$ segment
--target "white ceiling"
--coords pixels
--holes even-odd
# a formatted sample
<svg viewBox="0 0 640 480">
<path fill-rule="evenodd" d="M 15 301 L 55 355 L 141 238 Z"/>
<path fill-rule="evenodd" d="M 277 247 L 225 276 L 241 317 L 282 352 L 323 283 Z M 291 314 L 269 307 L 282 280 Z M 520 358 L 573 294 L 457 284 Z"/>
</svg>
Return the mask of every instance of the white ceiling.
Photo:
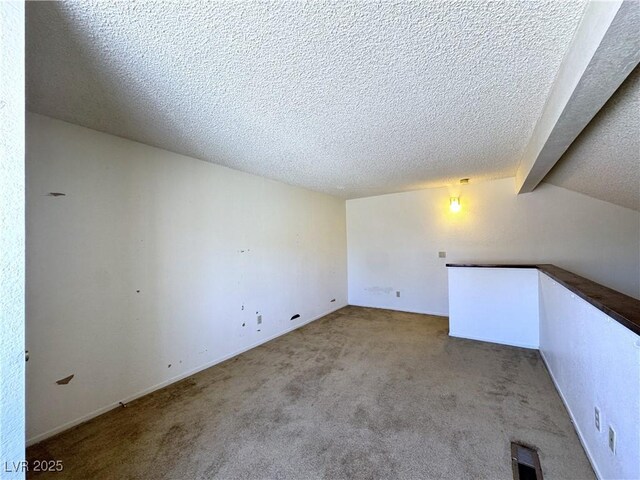
<svg viewBox="0 0 640 480">
<path fill-rule="evenodd" d="M 471 177 L 472 181 L 513 176 L 584 9 L 584 2 L 537 1 L 533 2 L 355 2 L 333 1 L 309 2 L 268 1 L 222 2 L 147 2 L 119 2 L 28 3 L 27 86 L 29 110 L 230 167 L 331 194 L 352 198 L 455 183 L 462 177 Z"/>
<path fill-rule="evenodd" d="M 583 193 L 590 196 L 636 210 L 640 210 L 640 67 L 637 67 L 574 142 L 545 179 L 549 183 Z"/>
</svg>

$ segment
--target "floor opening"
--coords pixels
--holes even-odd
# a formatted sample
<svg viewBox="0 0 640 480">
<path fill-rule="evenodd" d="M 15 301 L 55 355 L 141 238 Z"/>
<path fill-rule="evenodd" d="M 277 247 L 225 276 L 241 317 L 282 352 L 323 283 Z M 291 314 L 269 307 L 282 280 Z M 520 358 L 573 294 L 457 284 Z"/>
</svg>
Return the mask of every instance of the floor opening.
<svg viewBox="0 0 640 480">
<path fill-rule="evenodd" d="M 538 454 L 535 449 L 518 443 L 512 442 L 511 447 L 512 467 L 514 480 L 542 480 L 543 478 Z"/>
</svg>

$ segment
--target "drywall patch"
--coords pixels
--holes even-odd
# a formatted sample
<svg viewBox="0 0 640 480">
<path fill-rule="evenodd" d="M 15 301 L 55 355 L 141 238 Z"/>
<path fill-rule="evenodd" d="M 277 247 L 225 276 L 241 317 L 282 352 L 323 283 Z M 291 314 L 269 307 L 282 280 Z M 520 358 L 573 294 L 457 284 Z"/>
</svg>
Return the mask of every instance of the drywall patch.
<svg viewBox="0 0 640 480">
<path fill-rule="evenodd" d="M 74 374 L 70 375 L 55 382 L 59 385 L 66 385 L 74 378 Z"/>
</svg>

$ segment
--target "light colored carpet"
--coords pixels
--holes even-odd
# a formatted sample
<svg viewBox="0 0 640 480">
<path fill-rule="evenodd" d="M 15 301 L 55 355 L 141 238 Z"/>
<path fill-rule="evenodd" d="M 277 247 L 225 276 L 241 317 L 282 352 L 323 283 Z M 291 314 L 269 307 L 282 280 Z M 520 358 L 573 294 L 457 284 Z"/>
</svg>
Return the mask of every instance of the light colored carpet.
<svg viewBox="0 0 640 480">
<path fill-rule="evenodd" d="M 316 478 L 511 479 L 510 441 L 517 440 L 539 447 L 544 479 L 595 478 L 565 410 L 537 351 L 449 338 L 447 318 L 355 307 L 348 307 L 230 360 L 110 412 L 29 449 L 28 458 L 63 460 L 64 472 L 51 474 L 51 478 L 102 479 L 148 478 L 161 479 L 215 478 L 228 479 L 311 479 Z"/>
</svg>

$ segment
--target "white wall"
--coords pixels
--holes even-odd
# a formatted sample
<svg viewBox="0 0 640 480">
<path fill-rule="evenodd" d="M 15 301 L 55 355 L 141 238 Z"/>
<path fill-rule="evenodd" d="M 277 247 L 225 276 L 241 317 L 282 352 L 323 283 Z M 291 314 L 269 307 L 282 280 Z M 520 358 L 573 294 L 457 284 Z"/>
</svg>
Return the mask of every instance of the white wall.
<svg viewBox="0 0 640 480">
<path fill-rule="evenodd" d="M 24 461 L 25 418 L 24 399 L 25 390 L 24 315 L 25 302 L 24 297 L 24 229 L 25 221 L 24 198 L 24 108 L 25 103 L 24 92 L 24 1 L 0 2 L 0 227 L 0 466 L 2 478 L 25 478 L 20 462 Z"/>
<path fill-rule="evenodd" d="M 27 436 L 32 442 L 166 383 L 213 364 L 347 304 L 345 201 L 272 181 L 30 113 L 27 123 L 27 344 L 32 355 L 27 368 Z M 66 385 L 56 385 L 56 381 L 73 374 L 74 378 Z M 263 325 L 257 326 L 256 311 L 262 315 Z M 292 315 L 300 313 L 300 319 L 289 321 Z M 66 196 L 47 196 L 56 191 Z"/>
<path fill-rule="evenodd" d="M 640 479 L 640 337 L 537 269 L 481 268 L 451 267 L 448 271 L 450 279 L 450 335 L 511 345 L 534 347 L 538 346 L 558 391 L 562 397 L 587 454 L 600 479 Z M 610 425 L 616 433 L 615 453 L 608 448 L 608 432 Z M 595 426 L 595 407 L 600 411 L 600 431 Z"/>
<path fill-rule="evenodd" d="M 562 396 L 589 457 L 599 477 L 605 479 L 639 479 L 640 473 L 640 337 L 609 317 L 544 274 L 540 271 L 540 349 L 558 390 Z M 615 456 L 608 448 L 608 426 L 613 427 L 617 437 L 617 446 Z M 594 411 L 595 406 L 600 410 L 600 432 L 595 428 Z"/>
<path fill-rule="evenodd" d="M 349 293 L 350 304 L 445 315 L 448 311 L 447 278 L 446 263 L 518 262 L 552 263 L 580 275 L 635 297 L 640 297 L 640 213 L 544 183 L 533 193 L 515 196 L 513 178 L 499 180 L 448 188 L 431 189 L 352 200 L 347 200 L 347 218 Z M 448 211 L 450 195 L 461 195 L 462 210 L 456 214 Z M 447 251 L 447 258 L 438 258 L 438 251 Z M 395 295 L 396 291 L 402 292 L 398 299 Z"/>
<path fill-rule="evenodd" d="M 452 267 L 448 269 L 449 287 L 449 335 L 452 336 L 535 349 L 539 348 L 539 306 L 538 273 L 537 269 L 513 268 L 472 268 Z"/>
</svg>

